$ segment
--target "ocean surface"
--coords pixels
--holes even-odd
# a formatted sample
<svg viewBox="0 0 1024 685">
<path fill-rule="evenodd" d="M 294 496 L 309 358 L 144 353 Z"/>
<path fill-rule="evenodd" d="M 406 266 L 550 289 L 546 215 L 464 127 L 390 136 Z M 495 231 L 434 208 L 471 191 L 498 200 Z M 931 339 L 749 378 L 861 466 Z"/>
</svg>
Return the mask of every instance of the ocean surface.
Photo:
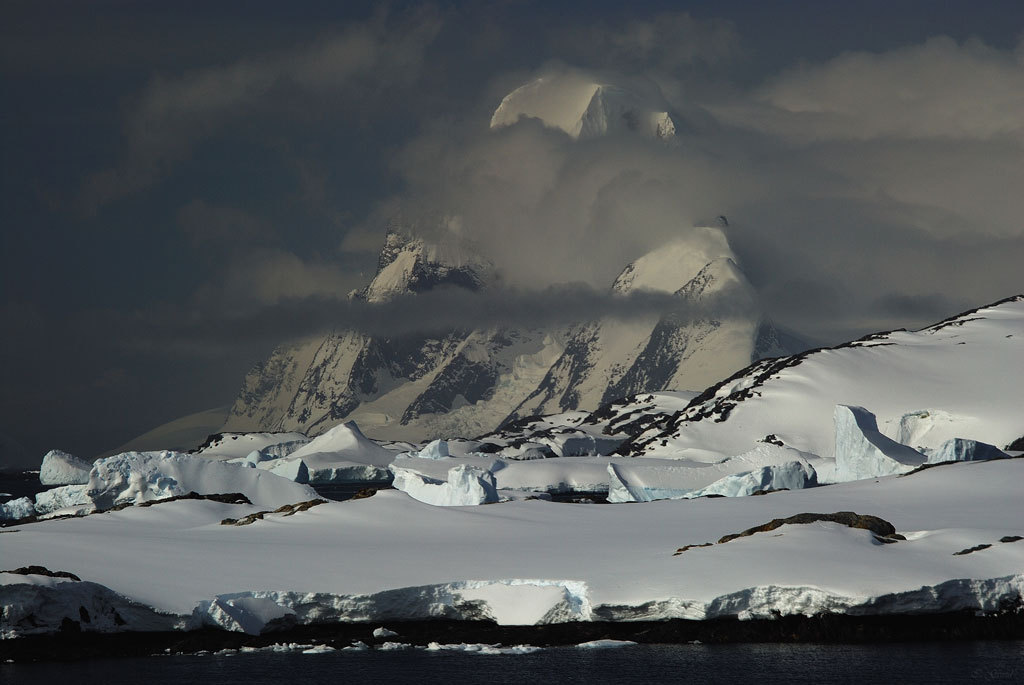
<svg viewBox="0 0 1024 685">
<path fill-rule="evenodd" d="M 335 683 L 358 682 L 387 683 L 649 683 L 672 682 L 709 683 L 1024 683 L 1024 641 L 985 642 L 862 645 L 770 644 L 736 645 L 638 645 L 610 649 L 550 648 L 527 654 L 490 654 L 412 649 L 396 651 L 333 652 L 316 654 L 266 652 L 90 660 L 66 663 L 0 664 L 0 683 L 44 683 L 73 682 L 77 685 L 202 682 L 247 685 L 267 683 Z"/>
</svg>

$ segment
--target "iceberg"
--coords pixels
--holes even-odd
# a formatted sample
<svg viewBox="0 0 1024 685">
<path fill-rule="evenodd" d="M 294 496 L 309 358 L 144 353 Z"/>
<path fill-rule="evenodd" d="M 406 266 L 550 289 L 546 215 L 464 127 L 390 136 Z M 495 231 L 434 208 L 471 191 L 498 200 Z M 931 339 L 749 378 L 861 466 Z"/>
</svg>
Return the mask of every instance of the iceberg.
<svg viewBox="0 0 1024 685">
<path fill-rule="evenodd" d="M 727 476 L 704 488 L 692 493 L 693 497 L 716 495 L 732 497 L 750 496 L 757 492 L 765 492 L 775 490 L 794 490 L 817 486 L 816 470 L 806 461 L 800 460 L 778 465 L 765 466 L 759 469 Z"/>
<path fill-rule="evenodd" d="M 1007 454 L 995 446 L 979 441 L 962 438 L 954 438 L 944 442 L 937 449 L 926 449 L 927 459 L 926 463 L 933 464 L 954 461 L 973 461 L 1008 458 Z"/>
<path fill-rule="evenodd" d="M 24 518 L 35 515 L 36 511 L 32 500 L 27 497 L 21 497 L 0 504 L 0 521 L 15 520 Z"/>
<path fill-rule="evenodd" d="M 156 452 L 129 452 L 98 460 L 93 467 L 88 484 L 87 496 L 100 511 L 122 503 L 135 503 L 187 494 L 194 491 L 200 494 L 239 492 L 245 495 L 254 503 L 270 506 L 277 506 L 316 498 L 316 492 L 306 485 L 293 482 L 269 472 L 170 451 Z"/>
<path fill-rule="evenodd" d="M 816 486 L 818 482 L 817 466 L 831 467 L 830 461 L 796 449 L 762 442 L 753 449 L 740 455 L 711 462 L 703 462 L 686 459 L 669 459 L 635 458 L 612 461 L 608 467 L 610 477 L 609 502 L 640 502 L 717 495 L 734 497 L 750 495 L 761 490 L 800 489 Z"/>
<path fill-rule="evenodd" d="M 365 436 L 354 421 L 349 421 L 336 426 L 293 451 L 282 459 L 258 464 L 258 468 L 268 468 L 267 464 L 273 464 L 272 468 L 283 475 L 293 473 L 283 465 L 288 461 L 300 460 L 306 466 L 308 483 L 351 482 L 382 481 L 391 479 L 387 467 L 395 458 L 396 452 L 385 448 Z M 301 474 L 303 468 L 296 466 L 294 473 Z"/>
<path fill-rule="evenodd" d="M 408 494 L 416 500 L 437 506 L 467 506 L 498 502 L 499 498 L 493 473 L 483 467 L 469 464 L 460 464 L 449 469 L 446 481 L 425 476 L 411 469 L 405 468 L 393 464 L 390 469 L 394 476 L 394 487 Z"/>
<path fill-rule="evenodd" d="M 35 513 L 41 517 L 59 511 L 72 508 L 76 511 L 88 511 L 93 509 L 93 503 L 88 494 L 88 484 L 81 485 L 70 485 L 54 488 L 38 493 L 35 498 Z"/>
<path fill-rule="evenodd" d="M 836 405 L 834 412 L 835 450 L 835 464 L 834 479 L 838 482 L 851 481 L 905 473 L 923 464 L 926 460 L 925 455 L 905 445 L 898 443 L 879 432 L 875 415 L 863 407 Z"/>
<path fill-rule="evenodd" d="M 41 484 L 48 485 L 79 485 L 87 483 L 92 464 L 60 450 L 51 450 L 43 457 L 39 478 Z"/>
</svg>

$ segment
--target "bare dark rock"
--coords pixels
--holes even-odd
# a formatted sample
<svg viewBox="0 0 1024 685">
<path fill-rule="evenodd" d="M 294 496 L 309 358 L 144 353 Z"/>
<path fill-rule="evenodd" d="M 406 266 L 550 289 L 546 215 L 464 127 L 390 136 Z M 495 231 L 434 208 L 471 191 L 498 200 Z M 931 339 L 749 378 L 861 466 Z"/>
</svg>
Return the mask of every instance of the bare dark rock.
<svg viewBox="0 0 1024 685">
<path fill-rule="evenodd" d="M 999 543 L 1010 543 L 1019 541 L 1024 540 L 1024 536 L 1015 535 L 1013 536 L 1005 536 L 999 539 Z"/>
<path fill-rule="evenodd" d="M 727 535 L 718 540 L 720 544 L 741 537 L 749 536 L 756 533 L 774 530 L 784 525 L 801 524 L 807 524 L 820 521 L 838 523 L 853 528 L 866 529 L 883 538 L 901 539 L 896 537 L 895 527 L 890 523 L 879 517 L 871 515 L 861 515 L 854 512 L 837 512 L 832 514 L 802 513 L 782 519 L 775 519 L 765 524 L 748 529 L 740 533 Z"/>
<path fill-rule="evenodd" d="M 31 565 L 12 570 L 2 571 L 5 573 L 24 575 L 39 575 L 58 578 L 67 578 L 76 581 L 81 581 L 81 578 L 74 574 L 67 571 L 52 571 L 43 566 L 35 565 Z"/>
<path fill-rule="evenodd" d="M 992 547 L 992 544 L 981 544 L 964 549 L 958 552 L 953 553 L 954 556 L 966 555 Z"/>
<path fill-rule="evenodd" d="M 693 548 L 706 547 L 713 546 L 713 543 L 707 542 L 709 543 L 692 544 L 683 546 L 675 551 L 672 556 L 677 556 L 688 550 Z"/>
</svg>

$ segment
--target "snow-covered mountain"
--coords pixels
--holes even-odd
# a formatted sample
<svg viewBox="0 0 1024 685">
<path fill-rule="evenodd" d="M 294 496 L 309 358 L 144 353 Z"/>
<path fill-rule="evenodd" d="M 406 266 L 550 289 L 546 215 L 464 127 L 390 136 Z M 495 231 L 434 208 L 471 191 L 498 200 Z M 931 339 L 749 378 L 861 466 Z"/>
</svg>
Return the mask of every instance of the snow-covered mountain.
<svg viewBox="0 0 1024 685">
<path fill-rule="evenodd" d="M 761 326 L 757 315 L 692 318 L 684 313 L 713 295 L 729 290 L 731 301 L 754 299 L 720 228 L 704 226 L 628 264 L 613 284 L 611 292 L 622 295 L 643 290 L 675 293 L 680 299 L 680 313 L 624 322 L 610 318 L 567 328 L 525 330 L 506 327 L 456 330 L 440 335 L 371 336 L 347 330 L 282 345 L 248 374 L 223 431 L 295 430 L 314 435 L 344 420 L 355 420 L 370 436 L 417 441 L 437 436 L 471 436 L 489 432 L 510 419 L 581 408 L 591 410 L 610 400 L 645 390 L 699 389 L 749 363 L 772 328 Z M 423 292 L 444 285 L 476 290 L 487 287 L 491 266 L 463 250 L 441 248 L 422 239 L 391 232 L 382 251 L 376 276 L 357 296 L 372 303 Z"/>
<path fill-rule="evenodd" d="M 491 127 L 496 128 L 516 123 L 521 117 L 537 118 L 547 126 L 563 130 L 573 138 L 591 138 L 619 132 L 633 132 L 654 138 L 667 139 L 674 137 L 676 126 L 668 111 L 668 106 L 657 86 L 649 81 L 635 79 L 627 81 L 619 77 L 604 77 L 581 71 L 568 69 L 547 74 L 530 81 L 507 95 L 492 116 Z"/>
<path fill-rule="evenodd" d="M 591 408 L 624 396 L 646 391 L 702 388 L 748 363 L 755 354 L 759 339 L 767 336 L 770 326 L 762 330 L 757 316 L 703 317 L 670 314 L 629 321 L 606 319 L 577 326 L 571 332 L 563 352 L 538 387 L 513 413 L 514 417 L 556 413 L 579 408 Z M 753 307 L 753 290 L 740 270 L 723 232 L 718 227 L 701 227 L 694 234 L 681 238 L 629 264 L 613 283 L 612 291 L 622 295 L 642 290 L 675 293 L 680 299 L 680 311 L 696 306 L 715 295 L 728 291 L 731 298 Z"/>
<path fill-rule="evenodd" d="M 453 330 L 444 334 L 383 337 L 342 330 L 285 344 L 250 372 L 224 426 L 224 431 L 297 430 L 313 436 L 344 420 L 355 420 L 371 437 L 418 441 L 433 437 L 472 436 L 489 432 L 508 421 L 537 414 L 597 408 L 601 403 L 641 391 L 698 390 L 765 355 L 795 351 L 780 348 L 778 331 L 762 322 L 754 310 L 754 294 L 724 236 L 724 217 L 719 225 L 696 228 L 681 226 L 679 237 L 628 264 L 611 286 L 613 296 L 649 291 L 677 295 L 679 311 L 627 322 L 608 318 L 579 325 L 527 330 L 507 327 Z M 576 138 L 633 133 L 663 139 L 672 138 L 675 126 L 658 87 L 649 81 L 602 77 L 567 69 L 536 78 L 508 94 L 492 116 L 491 128 L 514 125 L 521 117 L 533 117 Z M 402 226 L 388 233 L 373 281 L 352 296 L 373 304 L 446 286 L 476 291 L 489 287 L 496 277 L 491 264 L 455 239 L 427 240 L 418 231 Z M 721 316 L 714 311 L 695 317 L 692 312 L 725 295 L 739 315 Z M 580 321 L 569 312 L 565 321 Z"/>
</svg>

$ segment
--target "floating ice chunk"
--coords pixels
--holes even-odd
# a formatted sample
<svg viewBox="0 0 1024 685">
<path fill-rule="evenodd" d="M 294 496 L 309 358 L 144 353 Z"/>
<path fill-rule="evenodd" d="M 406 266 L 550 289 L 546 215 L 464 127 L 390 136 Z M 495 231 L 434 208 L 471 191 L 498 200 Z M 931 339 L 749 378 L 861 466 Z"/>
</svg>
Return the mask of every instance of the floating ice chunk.
<svg viewBox="0 0 1024 685">
<path fill-rule="evenodd" d="M 928 464 L 954 461 L 970 461 L 1009 458 L 1007 454 L 995 446 L 979 441 L 961 438 L 954 438 L 945 442 L 936 449 L 926 450 Z"/>
<path fill-rule="evenodd" d="M 494 475 L 488 470 L 479 466 L 463 464 L 448 469 L 446 481 L 428 477 L 407 468 L 393 464 L 390 468 L 394 476 L 394 487 L 405 492 L 417 500 L 437 506 L 464 506 L 491 503 L 499 501 Z"/>
<path fill-rule="evenodd" d="M 39 474 L 40 483 L 47 485 L 78 485 L 87 483 L 92 464 L 60 450 L 50 450 L 43 458 Z"/>
<path fill-rule="evenodd" d="M 637 645 L 637 642 L 625 640 L 602 639 L 576 644 L 577 648 L 588 649 L 608 649 L 628 647 Z"/>
<path fill-rule="evenodd" d="M 398 636 L 397 632 L 390 630 L 382 626 L 375 629 L 372 634 L 374 638 L 380 639 L 388 637 L 393 637 Z"/>
<path fill-rule="evenodd" d="M 366 651 L 370 648 L 367 644 L 361 641 L 355 641 L 350 645 L 341 649 L 341 651 Z"/>
<path fill-rule="evenodd" d="M 313 489 L 260 469 L 252 469 L 196 456 L 165 451 L 161 452 L 129 452 L 96 461 L 90 476 L 87 494 L 98 509 L 106 509 L 116 504 L 130 502 L 134 503 L 188 494 L 193 491 L 202 494 L 241 492 L 254 503 L 275 506 L 309 500 L 317 496 Z"/>
<path fill-rule="evenodd" d="M 331 647 L 328 645 L 318 645 L 311 648 L 304 650 L 300 653 L 309 655 L 330 653 L 336 651 L 335 648 Z"/>
<path fill-rule="evenodd" d="M 506 655 L 529 654 L 542 650 L 543 648 L 531 645 L 517 645 L 506 647 L 498 645 L 475 643 L 442 644 L 437 642 L 430 642 L 425 649 L 428 651 L 454 651 L 485 655 Z"/>
<path fill-rule="evenodd" d="M 391 641 L 382 643 L 377 649 L 384 651 L 401 651 L 413 649 L 413 645 L 408 643 L 390 642 Z"/>
<path fill-rule="evenodd" d="M 835 481 L 842 482 L 905 473 L 924 463 L 926 459 L 925 455 L 907 446 L 894 441 L 879 432 L 874 414 L 863 407 L 836 405 L 834 412 L 835 446 Z"/>
<path fill-rule="evenodd" d="M 33 501 L 27 497 L 23 497 L 0 504 L 0 520 L 15 520 L 35 515 L 36 511 Z"/>
</svg>

